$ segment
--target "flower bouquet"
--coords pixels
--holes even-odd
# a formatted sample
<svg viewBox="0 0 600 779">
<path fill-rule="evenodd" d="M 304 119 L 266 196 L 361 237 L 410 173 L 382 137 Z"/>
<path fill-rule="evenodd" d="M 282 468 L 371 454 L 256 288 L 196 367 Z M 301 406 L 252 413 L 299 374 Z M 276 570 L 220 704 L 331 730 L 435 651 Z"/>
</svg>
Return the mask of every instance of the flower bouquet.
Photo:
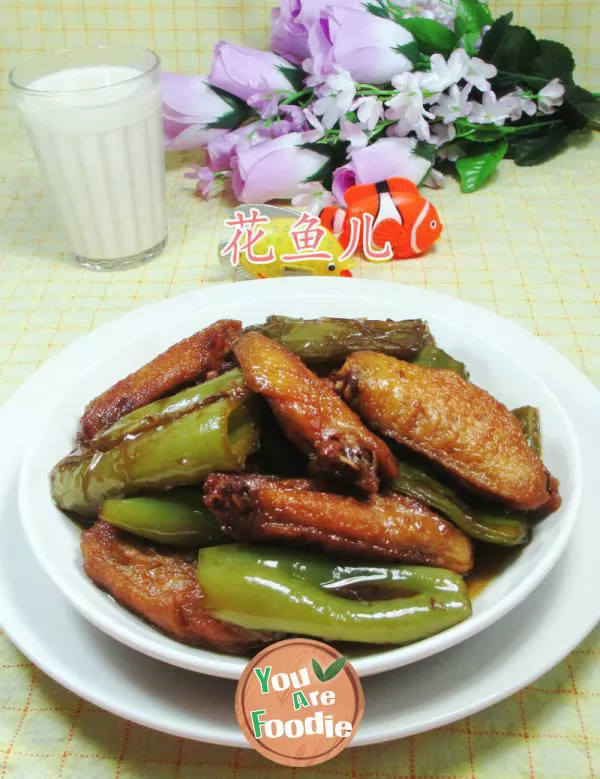
<svg viewBox="0 0 600 779">
<path fill-rule="evenodd" d="M 287 199 L 293 206 L 317 213 L 325 206 L 341 204 L 349 187 L 399 176 L 430 188 L 444 186 L 444 172 L 455 170 L 465 194 L 481 188 L 505 157 L 522 166 L 542 164 L 564 149 L 573 134 L 586 130 L 600 117 L 599 97 L 574 83 L 574 55 L 561 43 L 537 38 L 530 30 L 514 24 L 511 12 L 496 19 L 483 0 L 281 0 L 280 7 L 273 9 L 269 51 L 258 51 L 221 41 L 216 44 L 211 71 L 207 77 L 162 73 L 166 147 L 175 150 L 204 149 L 204 163 L 185 175 L 196 180 L 198 193 L 209 198 L 230 184 L 237 201 L 250 204 Z"/>
</svg>

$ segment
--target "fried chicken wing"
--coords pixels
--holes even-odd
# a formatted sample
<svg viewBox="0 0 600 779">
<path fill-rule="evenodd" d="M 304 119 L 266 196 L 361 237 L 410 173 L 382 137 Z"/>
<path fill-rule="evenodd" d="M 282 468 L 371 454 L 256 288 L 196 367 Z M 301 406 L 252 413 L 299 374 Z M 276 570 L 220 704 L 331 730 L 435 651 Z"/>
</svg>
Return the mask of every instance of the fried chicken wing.
<svg viewBox="0 0 600 779">
<path fill-rule="evenodd" d="M 242 323 L 235 320 L 219 320 L 208 327 L 175 344 L 139 369 L 117 383 L 87 404 L 81 419 L 77 440 L 80 445 L 87 445 L 98 432 L 107 428 L 124 415 L 139 408 L 188 383 L 203 381 L 221 368 L 234 340 L 240 334 Z"/>
<path fill-rule="evenodd" d="M 175 639 L 191 645 L 212 648 L 236 654 L 242 654 L 277 640 L 275 634 L 242 628 L 212 617 L 204 609 L 201 591 L 196 579 L 195 553 L 189 552 L 159 550 L 151 544 L 136 540 L 101 520 L 82 533 L 81 546 L 86 574 L 100 587 L 105 590 L 124 606 L 142 616 L 150 623 Z"/>
<path fill-rule="evenodd" d="M 373 560 L 387 560 L 442 567 L 460 574 L 467 574 L 473 566 L 473 547 L 469 538 L 453 525 L 413 499 L 397 495 L 374 495 L 364 500 L 318 491 L 310 480 L 278 480 L 272 477 L 214 473 L 210 475 L 204 486 L 205 502 L 227 532 L 236 538 L 247 541 L 264 540 L 306 544 L 335 554 L 352 555 Z"/>
<path fill-rule="evenodd" d="M 233 350 L 248 386 L 265 397 L 288 438 L 303 452 L 309 455 L 309 467 L 312 473 L 345 480 L 368 492 L 377 492 L 380 477 L 386 479 L 393 478 L 397 472 L 395 459 L 385 443 L 365 427 L 359 417 L 338 396 L 328 381 L 318 377 L 304 365 L 301 359 L 271 339 L 257 332 L 246 332 L 234 343 Z"/>
<path fill-rule="evenodd" d="M 424 455 L 444 467 L 464 485 L 487 497 L 500 500 L 508 507 L 524 511 L 538 509 L 555 497 L 553 485 L 541 459 L 530 449 L 519 422 L 506 407 L 487 392 L 470 383 L 451 371 L 425 367 L 373 352 L 360 352 L 350 356 L 334 379 L 336 388 L 369 425 L 382 434 Z"/>
</svg>

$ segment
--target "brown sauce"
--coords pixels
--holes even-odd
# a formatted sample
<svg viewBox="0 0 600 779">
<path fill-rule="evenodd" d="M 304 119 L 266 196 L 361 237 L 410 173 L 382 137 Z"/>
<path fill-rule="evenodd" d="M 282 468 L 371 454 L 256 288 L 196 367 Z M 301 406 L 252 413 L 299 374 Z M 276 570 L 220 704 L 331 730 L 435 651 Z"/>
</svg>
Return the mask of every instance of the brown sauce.
<svg viewBox="0 0 600 779">
<path fill-rule="evenodd" d="M 469 598 L 473 600 L 484 591 L 487 587 L 515 558 L 518 553 L 514 548 L 498 547 L 486 544 L 481 544 L 475 551 L 475 565 L 471 574 L 465 578 Z"/>
</svg>

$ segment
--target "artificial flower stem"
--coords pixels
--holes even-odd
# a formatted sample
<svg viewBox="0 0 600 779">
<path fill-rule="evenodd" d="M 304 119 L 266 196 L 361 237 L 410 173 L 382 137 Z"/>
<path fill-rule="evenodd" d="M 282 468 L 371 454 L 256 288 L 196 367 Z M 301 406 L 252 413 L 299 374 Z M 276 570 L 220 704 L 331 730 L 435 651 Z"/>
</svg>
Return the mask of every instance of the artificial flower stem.
<svg viewBox="0 0 600 779">
<path fill-rule="evenodd" d="M 280 102 L 280 105 L 288 105 L 306 96 L 310 95 L 315 91 L 311 88 L 307 87 L 297 92 L 293 93 L 286 98 Z"/>
</svg>

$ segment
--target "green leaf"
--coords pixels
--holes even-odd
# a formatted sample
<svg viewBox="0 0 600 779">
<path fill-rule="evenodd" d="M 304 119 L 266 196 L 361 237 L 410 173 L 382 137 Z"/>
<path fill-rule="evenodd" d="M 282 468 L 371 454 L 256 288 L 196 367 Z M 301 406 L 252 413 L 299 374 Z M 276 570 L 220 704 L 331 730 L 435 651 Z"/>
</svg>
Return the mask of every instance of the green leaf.
<svg viewBox="0 0 600 779">
<path fill-rule="evenodd" d="M 508 134 L 504 127 L 474 125 L 470 130 L 466 130 L 469 132 L 468 139 L 478 143 L 488 143 L 495 142 Z"/>
<path fill-rule="evenodd" d="M 567 89 L 565 96 L 565 102 L 577 111 L 577 113 L 588 121 L 594 121 L 600 118 L 600 100 L 593 94 L 587 90 L 579 86 L 573 86 Z"/>
<path fill-rule="evenodd" d="M 506 155 L 509 145 L 507 140 L 502 139 L 482 153 L 461 158 L 456 161 L 456 167 L 460 178 L 461 186 L 462 193 L 471 193 L 481 188 L 497 168 L 500 162 Z"/>
<path fill-rule="evenodd" d="M 389 18 L 389 14 L 385 8 L 378 4 L 372 3 L 367 3 L 365 7 L 367 11 L 373 15 L 383 18 Z"/>
<path fill-rule="evenodd" d="M 464 43 L 464 47 L 467 53 L 470 57 L 478 56 L 477 44 L 481 36 L 481 32 L 467 32 L 462 36 Z"/>
<path fill-rule="evenodd" d="M 483 38 L 478 57 L 487 62 L 491 62 L 501 44 L 505 34 L 511 23 L 514 15 L 511 11 L 495 20 L 490 29 Z"/>
<path fill-rule="evenodd" d="M 499 126 L 473 124 L 467 119 L 457 119 L 456 126 L 459 131 L 459 140 L 463 138 L 469 141 L 480 143 L 488 143 L 496 141 L 501 138 L 509 136 L 520 136 L 544 133 L 547 128 L 563 123 L 562 121 L 551 118 L 540 117 L 535 120 L 523 119 L 521 123 Z"/>
<path fill-rule="evenodd" d="M 515 138 L 512 142 L 512 154 L 515 164 L 519 166 L 532 166 L 541 164 L 553 158 L 564 149 L 567 144 L 570 133 L 569 127 L 563 123 L 550 129 L 541 136 Z"/>
<path fill-rule="evenodd" d="M 347 660 L 347 659 L 344 655 L 336 660 L 325 670 L 324 675 L 324 681 L 329 681 L 336 677 L 344 666 Z"/>
<path fill-rule="evenodd" d="M 523 72 L 517 72 L 501 70 L 493 81 L 495 87 L 514 87 L 518 85 L 523 86 L 529 86 L 531 89 L 538 90 L 547 85 L 549 80 L 544 77 L 536 76 Z"/>
<path fill-rule="evenodd" d="M 318 182 L 322 183 L 325 189 L 331 189 L 333 181 L 333 172 L 341 164 L 335 164 L 331 158 L 326 163 L 313 174 L 304 180 L 305 183 Z M 331 149 L 330 145 L 314 143 L 316 144 L 303 144 L 301 148 L 310 148 L 321 154 L 327 153 Z"/>
<path fill-rule="evenodd" d="M 207 124 L 207 128 L 234 129 L 240 125 L 250 116 L 251 112 L 250 108 L 241 100 L 222 89 L 213 85 L 209 85 L 209 88 L 218 96 L 231 107 L 231 111 L 224 114 L 212 123 Z"/>
<path fill-rule="evenodd" d="M 403 55 L 410 60 L 413 65 L 417 65 L 419 63 L 421 55 L 418 45 L 416 41 L 412 41 L 403 45 L 398 45 L 394 47 L 394 51 Z"/>
<path fill-rule="evenodd" d="M 456 18 L 464 27 L 464 31 L 470 33 L 475 33 L 479 36 L 483 27 L 490 25 L 491 26 L 493 22 L 493 18 L 488 6 L 479 0 L 459 0 L 456 11 Z"/>
<path fill-rule="evenodd" d="M 506 30 L 500 43 L 490 62 L 503 71 L 522 71 L 530 74 L 531 65 L 541 52 L 541 47 L 533 33 L 528 28 L 517 26 L 510 26 Z M 484 59 L 481 53 L 479 56 Z"/>
<path fill-rule="evenodd" d="M 319 681 L 324 682 L 325 680 L 325 675 L 323 670 L 317 660 L 313 658 L 312 661 L 312 667 L 314 672 L 316 676 Z"/>
<path fill-rule="evenodd" d="M 298 91 L 302 90 L 304 86 L 304 73 L 299 68 L 282 66 L 278 66 L 279 71 L 284 75 L 294 89 Z"/>
<path fill-rule="evenodd" d="M 575 69 L 575 61 L 572 53 L 570 49 L 562 43 L 543 39 L 539 40 L 540 52 L 533 62 L 529 72 L 533 75 L 545 78 L 547 82 L 559 77 L 564 84 L 568 86 L 573 84 L 573 73 Z"/>
<path fill-rule="evenodd" d="M 427 143 L 419 141 L 416 145 L 412 153 L 427 160 L 433 165 L 436 159 L 437 153 L 437 147 L 432 144 Z"/>
<path fill-rule="evenodd" d="M 411 18 L 409 19 L 397 20 L 397 23 L 412 34 L 416 41 L 420 50 L 423 54 L 430 55 L 436 53 L 440 53 L 447 57 L 452 53 L 456 46 L 457 41 L 456 34 L 443 25 L 435 20 L 423 18 Z"/>
</svg>

